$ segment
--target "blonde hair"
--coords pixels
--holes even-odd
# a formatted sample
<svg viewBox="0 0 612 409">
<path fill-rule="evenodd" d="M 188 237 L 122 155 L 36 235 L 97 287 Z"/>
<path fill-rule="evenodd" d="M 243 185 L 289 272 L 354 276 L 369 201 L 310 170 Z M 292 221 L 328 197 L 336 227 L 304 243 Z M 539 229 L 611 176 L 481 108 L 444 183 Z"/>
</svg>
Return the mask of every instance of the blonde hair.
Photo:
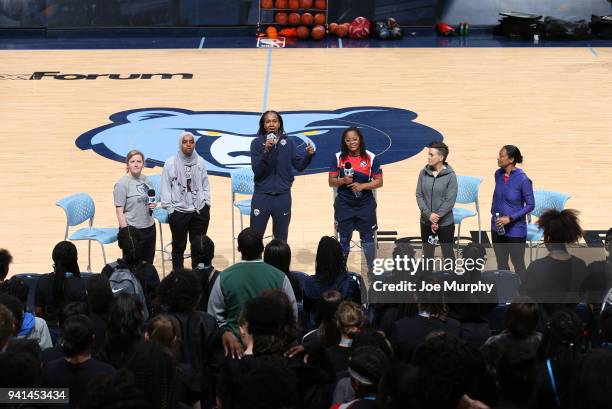
<svg viewBox="0 0 612 409">
<path fill-rule="evenodd" d="M 365 317 L 363 312 L 359 305 L 352 301 L 342 301 L 339 305 L 336 311 L 335 316 L 336 323 L 341 333 L 342 333 L 352 339 L 360 330 L 364 322 Z"/>
<path fill-rule="evenodd" d="M 175 352 L 179 335 L 179 324 L 175 317 L 169 315 L 161 314 L 155 317 L 148 323 L 147 330 L 150 339 L 158 342 L 170 350 Z"/>
<path fill-rule="evenodd" d="M 128 165 L 131 158 L 135 156 L 140 155 L 142 159 L 144 166 L 145 161 L 145 157 L 143 153 L 141 151 L 137 150 L 132 150 L 128 152 L 126 156 L 126 162 L 125 160 L 126 166 L 126 172 L 129 172 L 129 167 Z"/>
</svg>

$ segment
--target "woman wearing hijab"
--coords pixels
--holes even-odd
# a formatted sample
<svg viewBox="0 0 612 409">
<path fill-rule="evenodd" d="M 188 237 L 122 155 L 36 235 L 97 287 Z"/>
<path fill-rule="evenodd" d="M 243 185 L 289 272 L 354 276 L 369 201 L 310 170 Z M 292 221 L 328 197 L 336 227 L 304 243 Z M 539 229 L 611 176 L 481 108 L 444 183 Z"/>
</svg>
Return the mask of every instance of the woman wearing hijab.
<svg viewBox="0 0 612 409">
<path fill-rule="evenodd" d="M 172 262 L 174 270 L 183 268 L 184 253 L 186 246 L 188 232 L 190 240 L 207 233 L 210 217 L 210 206 L 211 202 L 209 181 L 204 160 L 195 151 L 195 140 L 193 134 L 185 132 L 179 137 L 179 149 L 175 155 L 166 160 L 162 173 L 161 184 L 161 206 L 169 212 L 169 223 L 172 235 Z"/>
</svg>

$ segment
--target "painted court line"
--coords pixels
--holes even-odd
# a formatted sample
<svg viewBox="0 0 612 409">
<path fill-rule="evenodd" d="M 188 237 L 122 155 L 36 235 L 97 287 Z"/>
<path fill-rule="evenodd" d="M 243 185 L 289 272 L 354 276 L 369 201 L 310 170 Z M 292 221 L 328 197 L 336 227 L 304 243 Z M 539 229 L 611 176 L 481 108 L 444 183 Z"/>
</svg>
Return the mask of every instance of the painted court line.
<svg viewBox="0 0 612 409">
<path fill-rule="evenodd" d="M 201 39 L 200 44 L 199 42 L 199 47 L 198 47 L 199 49 L 203 48 L 204 42 L 205 42 L 205 38 L 204 35 Z"/>
<path fill-rule="evenodd" d="M 265 112 L 267 107 L 268 93 L 268 91 L 270 76 L 272 57 L 272 48 L 268 48 L 268 58 L 266 70 L 266 74 L 264 86 L 264 92 L 262 108 L 262 112 Z"/>
<path fill-rule="evenodd" d="M 589 49 L 593 56 L 597 57 L 598 55 L 597 51 L 592 47 L 590 45 Z"/>
</svg>

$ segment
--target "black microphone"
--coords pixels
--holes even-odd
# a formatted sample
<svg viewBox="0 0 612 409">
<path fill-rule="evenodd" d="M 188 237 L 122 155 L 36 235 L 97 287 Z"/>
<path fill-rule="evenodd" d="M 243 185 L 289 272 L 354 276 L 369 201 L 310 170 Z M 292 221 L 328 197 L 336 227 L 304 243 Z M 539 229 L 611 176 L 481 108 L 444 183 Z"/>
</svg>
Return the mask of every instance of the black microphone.
<svg viewBox="0 0 612 409">
<path fill-rule="evenodd" d="M 347 176 L 352 176 L 354 175 L 354 171 L 352 168 L 352 164 L 349 162 L 345 162 L 344 165 L 344 175 Z"/>
<path fill-rule="evenodd" d="M 154 189 L 149 189 L 147 192 L 148 200 L 147 204 L 151 204 L 156 202 L 156 193 Z M 149 208 L 149 214 L 152 215 L 153 211 L 153 209 Z"/>
</svg>

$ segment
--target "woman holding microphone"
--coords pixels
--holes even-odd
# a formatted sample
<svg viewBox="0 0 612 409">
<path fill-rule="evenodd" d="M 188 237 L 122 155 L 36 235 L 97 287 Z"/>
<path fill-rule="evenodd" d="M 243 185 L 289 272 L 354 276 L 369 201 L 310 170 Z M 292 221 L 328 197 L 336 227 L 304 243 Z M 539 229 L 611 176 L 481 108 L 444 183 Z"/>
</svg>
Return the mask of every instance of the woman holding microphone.
<svg viewBox="0 0 612 409">
<path fill-rule="evenodd" d="M 362 246 L 369 270 L 371 270 L 374 261 L 375 253 L 374 233 L 377 228 L 376 208 L 377 204 L 372 191 L 383 186 L 383 176 L 378 157 L 366 149 L 364 138 L 360 130 L 354 126 L 344 130 L 341 140 L 341 151 L 337 153 L 331 163 L 328 182 L 330 187 L 337 188 L 337 193 L 334 203 L 334 217 L 345 261 L 348 256 L 350 249 L 350 241 L 355 230 L 359 232 Z"/>
<path fill-rule="evenodd" d="M 142 174 L 142 170 L 145 162 L 144 154 L 137 150 L 131 150 L 126 157 L 127 173 L 115 184 L 113 193 L 117 219 L 120 228 L 131 226 L 137 228 L 141 233 L 141 241 L 143 252 L 143 259 L 152 264 L 154 260 L 156 237 L 156 232 L 152 215 L 152 210 L 156 207 L 153 185 L 148 177 Z M 153 199 L 150 204 L 149 200 L 150 195 Z"/>
<path fill-rule="evenodd" d="M 454 260 L 453 243 L 455 227 L 452 210 L 456 200 L 458 189 L 457 178 L 451 166 L 446 162 L 449 152 L 448 146 L 440 141 L 433 141 L 428 146 L 428 163 L 419 174 L 416 191 L 417 203 L 421 213 L 420 224 L 421 236 L 423 244 L 423 254 L 426 263 L 425 270 L 435 270 L 429 264 L 428 260 L 433 258 L 436 244 L 440 243 L 444 259 Z"/>
<path fill-rule="evenodd" d="M 270 216 L 273 222 L 273 237 L 287 242 L 292 207 L 291 188 L 294 180 L 293 169 L 301 172 L 309 165 L 315 152 L 315 147 L 309 143 L 305 149 L 306 155 L 300 153 L 293 137 L 288 137 L 284 130 L 282 117 L 275 111 L 265 111 L 260 118 L 257 136 L 252 142 L 250 148 L 252 169 L 254 173 L 254 192 L 251 203 L 250 226 L 264 235 Z"/>
</svg>

